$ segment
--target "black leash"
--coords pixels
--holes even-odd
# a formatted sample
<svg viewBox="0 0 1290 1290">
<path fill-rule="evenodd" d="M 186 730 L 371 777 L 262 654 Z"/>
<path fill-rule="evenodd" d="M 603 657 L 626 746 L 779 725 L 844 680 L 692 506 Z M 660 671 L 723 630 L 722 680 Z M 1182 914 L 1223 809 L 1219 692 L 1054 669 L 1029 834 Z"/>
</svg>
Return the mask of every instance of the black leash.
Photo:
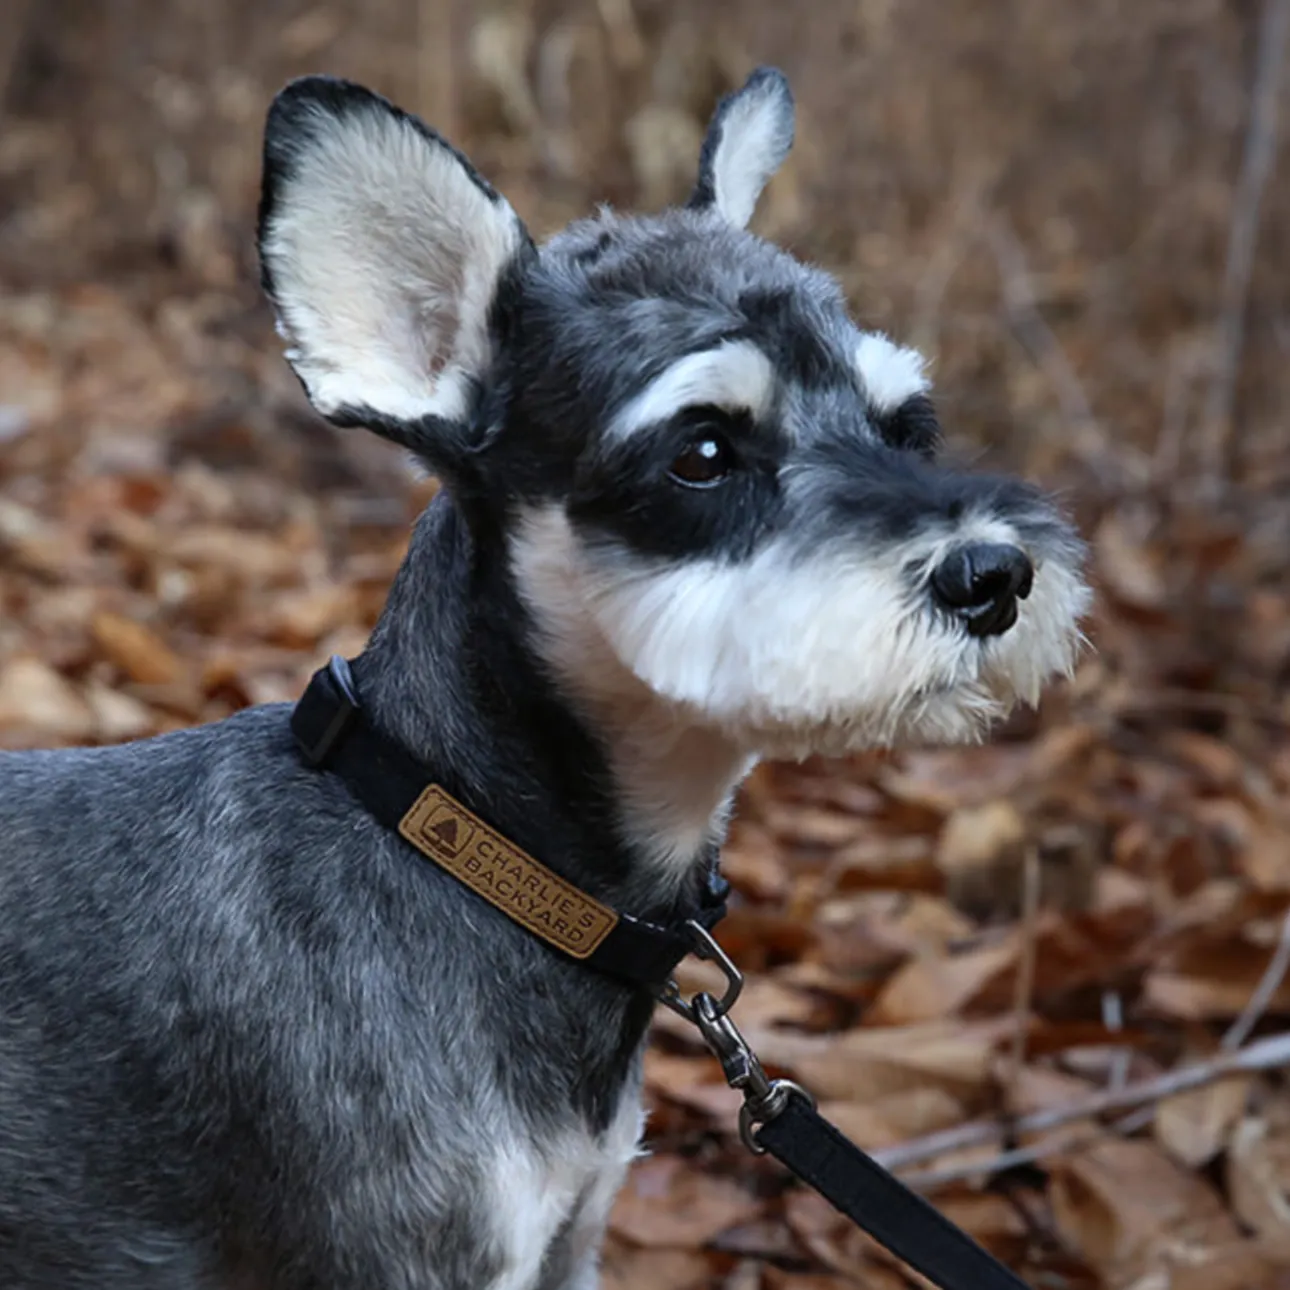
<svg viewBox="0 0 1290 1290">
<path fill-rule="evenodd" d="M 312 680 L 292 713 L 291 728 L 307 766 L 337 774 L 371 815 L 505 914 L 567 957 L 646 989 L 695 1026 L 721 1064 L 728 1083 L 744 1094 L 739 1120 L 740 1137 L 751 1152 L 771 1154 L 854 1223 L 942 1290 L 1030 1290 L 1023 1282 L 920 1196 L 902 1184 L 817 1113 L 812 1096 L 790 1080 L 771 1080 L 728 1015 L 742 988 L 743 977 L 709 932 L 724 914 L 729 886 L 713 865 L 697 916 L 663 926 L 610 909 L 557 875 L 496 831 L 433 780 L 416 760 L 370 724 L 360 706 L 348 662 L 335 656 Z M 705 992 L 684 1000 L 670 974 L 690 953 L 717 964 L 727 980 L 721 1000 Z"/>
<path fill-rule="evenodd" d="M 728 1083 L 744 1094 L 738 1126 L 743 1143 L 755 1154 L 770 1154 L 874 1239 L 943 1290 L 1030 1290 L 1026 1284 L 923 1198 L 904 1185 L 817 1112 L 813 1096 L 790 1080 L 771 1080 L 727 1013 L 742 987 L 742 976 L 705 930 L 695 927 L 694 933 L 700 956 L 717 962 L 728 979 L 722 1001 L 702 992 L 687 1002 L 674 993 L 663 1002 L 694 1025 L 721 1064 Z"/>
<path fill-rule="evenodd" d="M 764 1123 L 756 1135 L 758 1144 L 828 1200 L 834 1207 L 921 1274 L 945 1290 L 1029 1290 L 1025 1283 L 919 1195 L 911 1191 L 840 1133 L 806 1101 L 794 1093 L 777 1116 Z"/>
</svg>

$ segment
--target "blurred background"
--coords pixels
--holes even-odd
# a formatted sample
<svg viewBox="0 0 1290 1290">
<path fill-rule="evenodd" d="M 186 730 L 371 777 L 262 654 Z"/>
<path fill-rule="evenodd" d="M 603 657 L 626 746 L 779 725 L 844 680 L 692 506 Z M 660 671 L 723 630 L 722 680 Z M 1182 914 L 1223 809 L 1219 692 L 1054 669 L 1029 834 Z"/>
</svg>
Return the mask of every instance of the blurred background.
<svg viewBox="0 0 1290 1290">
<path fill-rule="evenodd" d="M 1290 433 L 1290 168 L 1285 163 L 1287 0 L 810 0 L 333 0 L 5 0 L 0 9 L 0 747 L 116 741 L 222 716 L 248 703 L 292 698 L 327 653 L 359 650 L 432 485 L 373 437 L 325 428 L 306 409 L 259 294 L 253 240 L 262 121 L 270 96 L 291 75 L 325 70 L 365 82 L 422 115 L 471 155 L 539 236 L 599 203 L 652 210 L 686 196 L 712 104 L 761 61 L 783 66 L 799 99 L 798 146 L 760 205 L 753 227 L 839 275 L 861 323 L 922 347 L 932 359 L 942 419 L 956 451 L 1058 487 L 1089 540 L 1097 603 L 1080 672 L 981 750 L 921 750 L 759 771 L 747 788 L 725 861 L 740 898 L 723 939 L 752 976 L 740 1020 L 773 1069 L 812 1087 L 838 1121 L 1039 1286 L 1290 1287 L 1290 1107 L 1281 1076 L 1290 938 Z M 609 1285 L 805 1290 L 909 1285 L 896 1266 L 731 1137 L 734 1105 L 711 1062 L 664 1017 L 649 1065 L 652 1147 L 615 1211 L 606 1275 Z"/>
</svg>

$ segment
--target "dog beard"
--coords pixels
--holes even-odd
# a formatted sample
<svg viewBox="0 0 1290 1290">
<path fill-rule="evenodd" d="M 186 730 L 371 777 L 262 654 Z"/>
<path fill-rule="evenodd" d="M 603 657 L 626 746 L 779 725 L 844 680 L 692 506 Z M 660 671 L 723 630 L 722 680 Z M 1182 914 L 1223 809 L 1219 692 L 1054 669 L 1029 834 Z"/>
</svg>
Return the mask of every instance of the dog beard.
<svg viewBox="0 0 1290 1290">
<path fill-rule="evenodd" d="M 926 576 L 955 542 L 1017 540 L 1011 525 L 984 517 L 967 523 L 950 536 L 887 546 L 873 559 L 835 544 L 808 555 L 781 541 L 769 543 L 745 562 L 703 558 L 674 564 L 642 559 L 621 548 L 581 542 L 562 513 L 553 509 L 531 516 L 519 565 L 545 583 L 536 599 L 564 643 L 582 636 L 563 669 L 593 686 L 596 650 L 587 646 L 588 635 L 602 640 L 617 663 L 658 697 L 688 714 L 695 724 L 718 729 L 738 745 L 765 756 L 796 759 L 815 753 L 839 755 L 868 748 L 923 742 L 952 743 L 978 739 L 1019 701 L 1035 703 L 1046 680 L 1072 670 L 1083 640 L 1077 625 L 1090 594 L 1072 566 L 1055 555 L 1037 558 L 1033 588 L 1012 628 L 1000 636 L 977 638 L 930 602 Z"/>
</svg>

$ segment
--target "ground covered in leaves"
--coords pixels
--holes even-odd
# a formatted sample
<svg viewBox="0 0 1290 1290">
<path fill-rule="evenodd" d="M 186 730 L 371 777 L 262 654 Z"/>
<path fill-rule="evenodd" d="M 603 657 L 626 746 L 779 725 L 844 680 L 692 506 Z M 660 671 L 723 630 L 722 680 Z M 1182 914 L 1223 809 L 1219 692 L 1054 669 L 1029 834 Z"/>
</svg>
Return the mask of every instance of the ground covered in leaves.
<svg viewBox="0 0 1290 1290">
<path fill-rule="evenodd" d="M 1290 1042 L 1282 1034 L 1290 1008 L 1290 653 L 1285 434 L 1276 414 L 1286 281 L 1270 270 L 1257 281 L 1234 427 L 1205 428 L 1194 356 L 1217 293 L 1233 140 L 1240 136 L 1255 27 L 1222 5 L 1136 7 L 1127 33 L 1171 94 L 1097 82 L 1098 17 L 1022 32 L 1030 62 L 996 45 L 980 90 L 892 100 L 861 141 L 881 155 L 885 130 L 904 131 L 904 166 L 872 178 L 850 150 L 849 190 L 819 157 L 851 127 L 828 113 L 833 31 L 742 32 L 751 56 L 772 51 L 806 82 L 802 161 L 766 214 L 767 226 L 867 288 L 862 314 L 932 347 L 959 438 L 1065 488 L 1090 547 L 1098 599 L 1080 672 L 978 750 L 922 750 L 759 770 L 745 789 L 723 862 L 737 897 L 720 939 L 750 977 L 735 1017 L 770 1069 L 810 1088 L 828 1115 L 1038 1287 L 1237 1290 L 1290 1285 Z M 404 550 L 410 521 L 434 489 L 383 446 L 325 428 L 305 411 L 258 300 L 249 250 L 260 113 L 281 75 L 318 66 L 362 76 L 414 102 L 417 74 L 394 74 L 398 5 L 360 29 L 345 6 L 229 6 L 254 37 L 212 39 L 198 6 L 179 4 L 71 106 L 55 94 L 111 44 L 93 7 L 69 2 L 58 30 L 38 13 L 7 70 L 0 39 L 0 194 L 0 544 L 0 745 L 14 747 L 134 739 L 296 694 L 323 657 L 359 650 Z M 731 80 L 676 6 L 497 5 L 463 40 L 456 124 L 539 229 L 604 195 L 655 202 L 673 197 L 710 94 Z M 815 1197 L 738 1144 L 735 1097 L 687 1028 L 662 1011 L 647 1067 L 651 1145 L 612 1214 L 607 1286 L 787 1290 L 907 1286 L 908 1276 Z M 1079 152 L 1070 122 L 1105 110 L 1142 123 L 1158 170 L 1139 167 L 1121 132 L 1097 161 Z M 848 49 L 872 70 L 910 45 L 889 31 L 891 6 L 863 6 Z M 983 55 L 977 36 L 947 22 L 924 50 L 925 72 Z M 1101 192 L 1132 171 L 1137 214 L 1080 207 L 1075 176 Z M 1166 127 L 1186 133 L 1193 93 L 1228 112 L 1188 151 Z M 981 155 L 938 151 L 953 122 L 974 110 Z M 829 215 L 841 192 L 873 216 L 864 237 Z M 571 104 L 610 104 L 586 129 L 567 125 Z M 1023 80 L 1047 59 L 1074 79 Z M 618 99 L 592 75 L 602 64 L 619 69 Z M 676 64 L 700 69 L 683 94 L 667 76 Z M 1029 134 L 1008 115 L 1010 95 L 1029 104 Z M 980 159 L 1030 158 L 1018 175 Z M 1042 203 L 1065 191 L 1060 228 Z M 1182 201 L 1193 216 L 1185 228 L 1164 215 Z M 711 982 L 697 965 L 682 984 Z"/>
</svg>

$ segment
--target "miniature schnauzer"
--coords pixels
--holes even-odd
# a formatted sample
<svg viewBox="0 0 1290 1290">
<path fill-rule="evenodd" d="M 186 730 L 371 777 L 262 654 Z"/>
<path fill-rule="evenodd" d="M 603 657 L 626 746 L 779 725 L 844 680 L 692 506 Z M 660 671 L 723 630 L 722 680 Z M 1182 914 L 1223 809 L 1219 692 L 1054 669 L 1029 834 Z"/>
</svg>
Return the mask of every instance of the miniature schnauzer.
<svg viewBox="0 0 1290 1290">
<path fill-rule="evenodd" d="M 920 356 L 852 323 L 836 282 L 745 230 L 761 191 L 792 145 L 795 113 L 785 78 L 764 68 L 716 109 L 687 206 L 640 218 L 601 211 L 537 247 L 511 207 L 458 151 L 414 117 L 352 83 L 314 76 L 285 87 L 268 113 L 259 233 L 263 278 L 294 368 L 316 410 L 336 425 L 365 427 L 410 450 L 441 479 L 352 681 L 367 721 L 491 828 L 605 906 L 661 924 L 693 914 L 736 787 L 757 759 L 971 738 L 1074 662 L 1086 600 L 1080 543 L 1048 498 L 1018 480 L 963 474 L 936 463 L 938 429 Z M 270 704 L 203 727 L 118 747 L 0 755 L 0 1283 L 9 1290 L 589 1290 L 607 1216 L 641 1136 L 641 1052 L 655 996 L 556 952 L 374 817 L 335 774 L 300 757 L 287 706 Z"/>
</svg>

